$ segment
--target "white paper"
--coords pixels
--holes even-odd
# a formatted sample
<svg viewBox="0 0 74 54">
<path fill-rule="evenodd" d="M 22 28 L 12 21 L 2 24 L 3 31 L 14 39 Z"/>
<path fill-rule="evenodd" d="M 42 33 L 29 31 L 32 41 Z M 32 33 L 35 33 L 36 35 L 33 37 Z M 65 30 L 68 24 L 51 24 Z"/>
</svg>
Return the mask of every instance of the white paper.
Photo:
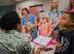
<svg viewBox="0 0 74 54">
<path fill-rule="evenodd" d="M 52 38 L 41 36 L 37 37 L 39 38 L 34 39 L 34 42 L 38 43 L 38 44 L 46 46 L 48 44 L 51 39 Z"/>
</svg>

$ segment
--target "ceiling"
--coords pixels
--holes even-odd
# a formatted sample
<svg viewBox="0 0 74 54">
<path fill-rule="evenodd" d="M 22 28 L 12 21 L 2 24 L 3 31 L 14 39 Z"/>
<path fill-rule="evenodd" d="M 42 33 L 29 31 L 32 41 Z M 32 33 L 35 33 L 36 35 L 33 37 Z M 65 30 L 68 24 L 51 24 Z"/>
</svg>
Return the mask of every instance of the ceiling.
<svg viewBox="0 0 74 54">
<path fill-rule="evenodd" d="M 0 6 L 11 5 L 13 5 L 17 3 L 15 2 L 25 1 L 23 0 L 0 0 Z"/>
</svg>

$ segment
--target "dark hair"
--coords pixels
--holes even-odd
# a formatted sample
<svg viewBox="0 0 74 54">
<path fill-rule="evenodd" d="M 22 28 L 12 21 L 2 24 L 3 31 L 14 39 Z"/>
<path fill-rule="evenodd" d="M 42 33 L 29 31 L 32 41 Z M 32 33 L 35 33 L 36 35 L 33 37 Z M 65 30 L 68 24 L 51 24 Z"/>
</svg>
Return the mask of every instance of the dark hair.
<svg viewBox="0 0 74 54">
<path fill-rule="evenodd" d="M 23 8 L 21 11 L 27 10 L 26 11 L 29 15 L 29 10 L 27 8 Z M 23 13 L 22 12 L 22 14 L 23 14 Z"/>
<path fill-rule="evenodd" d="M 69 14 L 71 23 L 68 24 L 63 27 L 67 28 L 69 30 L 73 30 L 74 28 L 74 12 L 67 12 L 64 14 Z"/>
<path fill-rule="evenodd" d="M 74 12 L 70 12 L 71 21 L 72 20 L 74 20 Z"/>
<path fill-rule="evenodd" d="M 73 8 L 71 3 L 70 1 L 70 5 L 69 9 L 71 10 Z"/>
<path fill-rule="evenodd" d="M 2 30 L 7 30 L 5 31 L 12 30 L 18 29 L 17 28 L 17 24 L 20 24 L 21 22 L 20 18 L 19 18 L 17 13 L 14 11 L 10 12 L 9 12 L 2 16 L 0 23 L 0 26 Z"/>
<path fill-rule="evenodd" d="M 73 9 L 73 6 L 71 0 L 70 1 L 70 5 L 69 10 Z"/>
<path fill-rule="evenodd" d="M 44 10 L 41 10 L 40 13 L 45 12 Z"/>
</svg>

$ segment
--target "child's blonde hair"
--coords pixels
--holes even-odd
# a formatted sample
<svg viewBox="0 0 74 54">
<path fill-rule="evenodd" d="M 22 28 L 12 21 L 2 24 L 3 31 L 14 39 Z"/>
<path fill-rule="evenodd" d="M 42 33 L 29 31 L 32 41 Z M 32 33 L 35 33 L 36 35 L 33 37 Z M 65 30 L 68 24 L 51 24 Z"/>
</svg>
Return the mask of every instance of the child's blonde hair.
<svg viewBox="0 0 74 54">
<path fill-rule="evenodd" d="M 46 19 L 48 23 L 50 21 L 49 16 L 44 10 L 42 10 L 39 15 L 40 18 L 47 17 Z"/>
<path fill-rule="evenodd" d="M 51 3 L 54 1 L 56 1 L 57 3 L 56 10 L 58 11 L 58 0 L 51 0 L 53 1 Z M 51 6 L 50 9 L 51 12 L 53 9 L 52 4 Z"/>
</svg>

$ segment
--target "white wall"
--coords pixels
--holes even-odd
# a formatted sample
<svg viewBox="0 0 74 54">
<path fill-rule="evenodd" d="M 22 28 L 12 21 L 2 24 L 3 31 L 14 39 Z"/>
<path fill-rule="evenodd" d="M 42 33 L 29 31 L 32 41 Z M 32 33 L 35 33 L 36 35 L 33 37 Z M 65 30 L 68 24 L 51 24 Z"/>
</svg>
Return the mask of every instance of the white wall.
<svg viewBox="0 0 74 54">
<path fill-rule="evenodd" d="M 59 7 L 60 9 L 64 9 L 67 8 L 68 9 L 69 8 L 70 0 L 59 0 Z"/>
<path fill-rule="evenodd" d="M 29 6 L 31 6 L 37 4 L 43 4 L 43 8 L 47 13 L 48 11 L 50 6 L 51 0 L 26 0 L 28 1 L 24 1 L 16 4 L 16 10 L 20 15 L 21 11 L 20 9 L 19 11 L 19 7 L 21 9 L 25 7 L 27 7 L 29 10 Z M 59 8 L 62 9 L 68 8 L 69 4 L 69 0 L 59 0 Z"/>
</svg>

